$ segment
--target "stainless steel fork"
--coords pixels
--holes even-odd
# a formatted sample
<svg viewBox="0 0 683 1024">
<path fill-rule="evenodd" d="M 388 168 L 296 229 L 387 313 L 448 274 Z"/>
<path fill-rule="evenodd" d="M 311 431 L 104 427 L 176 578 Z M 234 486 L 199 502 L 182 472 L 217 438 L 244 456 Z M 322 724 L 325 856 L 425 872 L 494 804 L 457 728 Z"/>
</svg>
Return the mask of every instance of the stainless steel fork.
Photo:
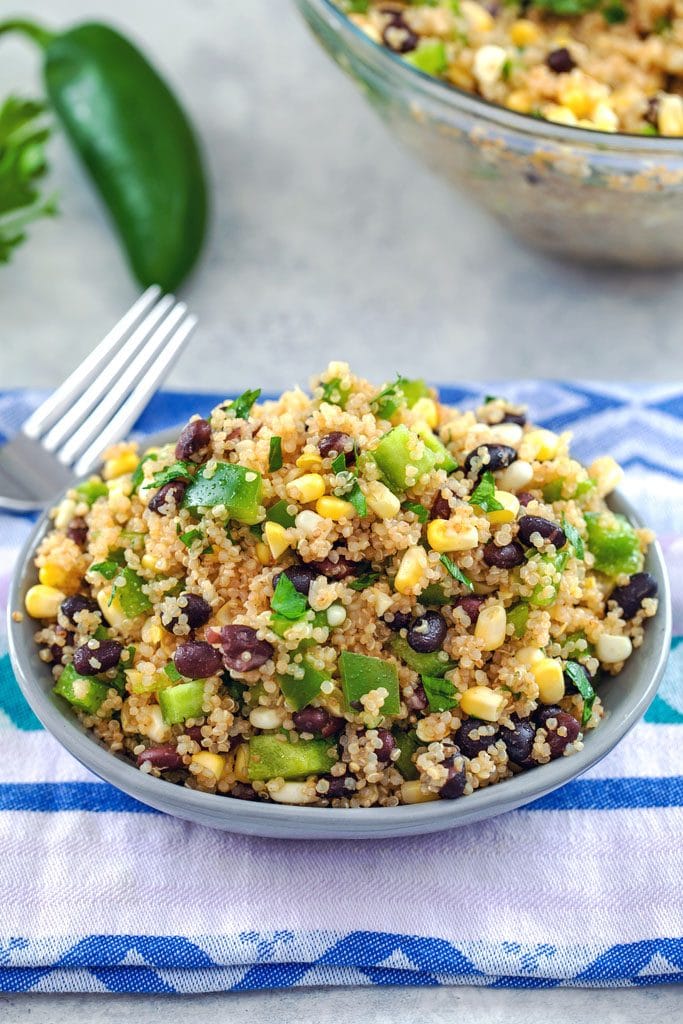
<svg viewBox="0 0 683 1024">
<path fill-rule="evenodd" d="M 0 507 L 12 511 L 27 511 L 42 507 L 67 487 L 75 477 L 87 474 L 97 465 L 105 448 L 126 435 L 195 328 L 198 319 L 171 295 L 163 295 L 159 286 L 152 286 L 146 291 L 85 360 L 29 418 L 10 442 L 0 449 Z"/>
</svg>

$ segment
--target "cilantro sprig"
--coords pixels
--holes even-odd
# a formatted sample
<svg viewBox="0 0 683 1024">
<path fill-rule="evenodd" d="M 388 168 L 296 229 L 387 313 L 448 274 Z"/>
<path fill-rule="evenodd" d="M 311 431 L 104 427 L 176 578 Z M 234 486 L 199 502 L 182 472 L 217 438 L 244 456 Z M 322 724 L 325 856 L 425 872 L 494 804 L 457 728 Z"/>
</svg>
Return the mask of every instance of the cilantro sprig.
<svg viewBox="0 0 683 1024">
<path fill-rule="evenodd" d="M 464 585 L 468 590 L 472 591 L 474 588 L 474 584 L 460 568 L 451 560 L 447 554 L 442 554 L 440 560 L 452 578 Z"/>
<path fill-rule="evenodd" d="M 292 621 L 301 617 L 309 606 L 306 597 L 297 590 L 292 582 L 285 574 L 281 572 L 271 602 L 271 608 L 274 613 Z"/>
<path fill-rule="evenodd" d="M 455 689 L 453 683 L 444 678 L 422 675 L 421 680 L 428 702 L 430 712 L 438 713 L 451 709 L 457 705 L 459 700 L 459 695 Z"/>
<path fill-rule="evenodd" d="M 235 399 L 222 407 L 223 410 L 231 414 L 236 418 L 243 419 L 248 419 L 253 406 L 261 394 L 262 389 L 258 388 L 259 389 L 247 390 Z"/>
<path fill-rule="evenodd" d="M 282 468 L 283 463 L 282 448 L 282 440 L 280 436 L 274 436 L 270 438 L 269 447 L 269 472 L 274 472 Z"/>
<path fill-rule="evenodd" d="M 500 511 L 504 507 L 495 497 L 495 481 L 492 473 L 488 471 L 482 475 L 480 480 L 469 499 L 469 504 L 478 506 L 483 512 Z"/>
<path fill-rule="evenodd" d="M 583 560 L 585 556 L 584 542 L 576 527 L 569 523 L 563 514 L 561 526 L 566 536 L 568 541 L 574 550 L 575 556 L 579 559 Z"/>
<path fill-rule="evenodd" d="M 352 580 L 348 583 L 349 588 L 357 592 L 363 591 L 375 583 L 379 579 L 380 575 L 378 572 L 369 572 L 358 577 Z"/>
<path fill-rule="evenodd" d="M 142 490 L 146 490 L 153 487 L 159 488 L 172 481 L 177 480 L 192 481 L 193 477 L 190 471 L 191 462 L 177 461 L 171 465 L 153 474 L 152 479 L 142 486 Z"/>
<path fill-rule="evenodd" d="M 569 677 L 583 699 L 583 707 L 581 724 L 584 725 L 589 721 L 592 714 L 592 710 L 596 695 L 595 691 L 584 668 L 580 663 L 571 660 L 566 662 L 564 670 L 566 675 Z"/>
</svg>

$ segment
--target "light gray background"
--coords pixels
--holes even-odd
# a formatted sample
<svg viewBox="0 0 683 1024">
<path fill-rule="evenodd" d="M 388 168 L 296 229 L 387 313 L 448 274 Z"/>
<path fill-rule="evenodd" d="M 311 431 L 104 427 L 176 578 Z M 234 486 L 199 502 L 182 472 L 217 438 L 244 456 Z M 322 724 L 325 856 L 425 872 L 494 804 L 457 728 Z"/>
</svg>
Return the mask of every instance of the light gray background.
<svg viewBox="0 0 683 1024">
<path fill-rule="evenodd" d="M 355 89 L 315 46 L 289 4 L 279 0 L 118 0 L 115 5 L 89 0 L 51 0 L 22 7 L 58 26 L 93 15 L 111 18 L 143 42 L 181 94 L 204 140 L 214 189 L 213 231 L 202 266 L 183 294 L 201 319 L 201 328 L 170 379 L 175 387 L 239 390 L 256 384 L 272 390 L 305 379 L 329 358 L 341 357 L 378 382 L 396 370 L 444 381 L 491 375 L 581 376 L 655 379 L 680 375 L 683 322 L 683 273 L 598 272 L 554 263 L 523 249 L 404 154 L 387 134 Z M 182 1016 L 189 1023 L 227 1015 L 235 1023 L 265 1019 L 308 1024 L 362 1013 L 368 1024 L 466 1021 L 470 1024 L 547 1024 L 547 1020 L 616 1022 L 673 1020 L 681 1008 L 681 989 L 666 988 L 623 991 L 368 990 L 363 993 L 325 990 L 165 999 L 157 997 L 0 996 L 0 1018 L 8 1024 L 96 1024 L 112 1016 L 145 1024 Z M 58 138 L 51 149 L 54 167 L 49 183 L 60 193 L 61 217 L 36 227 L 9 267 L 0 269 L 0 386 L 51 386 L 73 367 L 137 294 L 102 215 L 73 158 Z M 0 92 L 38 90 L 37 55 L 22 41 L 2 40 L 0 47 Z"/>
</svg>

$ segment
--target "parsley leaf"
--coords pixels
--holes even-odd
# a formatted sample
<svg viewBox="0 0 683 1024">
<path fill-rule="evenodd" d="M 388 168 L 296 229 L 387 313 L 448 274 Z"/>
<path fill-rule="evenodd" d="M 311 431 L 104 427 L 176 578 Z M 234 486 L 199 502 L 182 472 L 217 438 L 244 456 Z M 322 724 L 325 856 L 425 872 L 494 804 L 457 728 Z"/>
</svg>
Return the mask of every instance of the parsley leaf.
<svg viewBox="0 0 683 1024">
<path fill-rule="evenodd" d="M 355 480 L 352 488 L 345 496 L 346 500 L 352 504 L 358 514 L 361 518 L 367 515 L 367 504 L 366 499 L 359 485 L 357 480 Z"/>
<path fill-rule="evenodd" d="M 269 472 L 274 472 L 282 468 L 283 463 L 282 450 L 282 441 L 280 436 L 274 436 L 270 438 L 269 451 Z"/>
<path fill-rule="evenodd" d="M 584 543 L 582 538 L 577 529 L 567 521 L 563 514 L 561 525 L 564 532 L 575 553 L 576 557 L 580 559 L 584 559 L 585 555 Z"/>
<path fill-rule="evenodd" d="M 181 674 L 176 667 L 173 661 L 169 661 L 164 667 L 163 671 L 168 677 L 172 682 L 179 682 L 183 678 Z"/>
<path fill-rule="evenodd" d="M 121 567 L 116 561 L 110 559 L 103 562 L 94 564 L 89 567 L 89 572 L 97 572 L 110 582 L 112 580 L 117 576 L 120 571 Z"/>
<path fill-rule="evenodd" d="M 471 591 L 474 589 L 474 585 L 470 579 L 467 576 L 446 554 L 441 554 L 440 561 L 448 572 L 454 579 L 462 584 Z"/>
<path fill-rule="evenodd" d="M 248 420 L 252 407 L 262 393 L 260 389 L 247 390 L 235 399 L 226 405 L 222 406 L 223 410 L 232 414 L 236 418 Z"/>
<path fill-rule="evenodd" d="M 423 505 L 416 502 L 407 501 L 403 503 L 402 507 L 405 511 L 412 512 L 417 518 L 420 523 L 424 524 L 429 519 L 429 510 Z"/>
<path fill-rule="evenodd" d="M 295 620 L 303 615 L 308 606 L 306 596 L 297 591 L 292 581 L 282 572 L 279 577 L 271 602 L 271 609 L 277 614 L 289 620 Z"/>
<path fill-rule="evenodd" d="M 333 472 L 336 474 L 346 471 L 347 466 L 346 459 L 346 452 L 340 452 L 333 461 L 331 467 Z"/>
<path fill-rule="evenodd" d="M 353 591 L 361 591 L 367 588 L 376 582 L 380 576 L 379 572 L 371 572 L 360 576 L 357 578 L 349 582 L 348 585 Z"/>
<path fill-rule="evenodd" d="M 277 523 L 285 528 L 289 528 L 295 524 L 295 517 L 287 511 L 289 503 L 285 500 L 281 499 L 272 506 L 266 512 L 266 520 Z"/>
<path fill-rule="evenodd" d="M 456 691 L 454 685 L 449 681 L 443 678 L 422 675 L 421 680 L 428 702 L 430 711 L 436 713 L 451 709 L 457 705 L 459 701 L 459 695 Z"/>
<path fill-rule="evenodd" d="M 327 382 L 322 383 L 322 401 L 344 408 L 349 395 L 349 391 L 341 386 L 341 378 L 335 378 Z"/>
<path fill-rule="evenodd" d="M 390 420 L 393 415 L 400 408 L 406 404 L 405 396 L 400 386 L 401 377 L 398 377 L 395 383 L 386 385 L 376 396 L 371 403 L 372 410 L 377 418 L 385 420 Z"/>
<path fill-rule="evenodd" d="M 24 240 L 26 227 L 33 221 L 42 216 L 50 216 L 56 214 L 56 204 L 54 198 L 44 199 L 37 187 L 38 180 L 46 171 L 45 144 L 50 136 L 50 129 L 41 118 L 46 108 L 43 103 L 9 97 L 0 108 L 0 263 L 8 262 L 14 248 Z"/>
<path fill-rule="evenodd" d="M 148 481 L 141 489 L 146 490 L 152 487 L 159 488 L 172 481 L 180 479 L 190 482 L 193 478 L 189 470 L 191 463 L 180 461 L 176 461 L 171 465 L 155 473 L 150 481 Z"/>
<path fill-rule="evenodd" d="M 477 505 L 482 511 L 486 512 L 497 511 L 503 508 L 502 504 L 495 499 L 495 481 L 492 473 L 488 471 L 483 474 L 477 486 L 470 497 L 469 502 L 472 505 Z"/>
<path fill-rule="evenodd" d="M 158 457 L 156 453 L 151 452 L 142 457 L 132 475 L 131 480 L 133 494 L 137 492 L 144 479 L 143 467 L 146 462 L 151 461 L 157 461 Z"/>
<path fill-rule="evenodd" d="M 574 661 L 567 661 L 565 665 L 564 672 L 568 676 L 579 692 L 583 699 L 583 707 L 581 724 L 584 725 L 588 722 L 591 716 L 596 694 L 585 670 L 582 665 Z"/>
<path fill-rule="evenodd" d="M 202 531 L 198 529 L 193 529 L 179 535 L 180 540 L 188 549 L 197 540 L 203 537 Z"/>
</svg>

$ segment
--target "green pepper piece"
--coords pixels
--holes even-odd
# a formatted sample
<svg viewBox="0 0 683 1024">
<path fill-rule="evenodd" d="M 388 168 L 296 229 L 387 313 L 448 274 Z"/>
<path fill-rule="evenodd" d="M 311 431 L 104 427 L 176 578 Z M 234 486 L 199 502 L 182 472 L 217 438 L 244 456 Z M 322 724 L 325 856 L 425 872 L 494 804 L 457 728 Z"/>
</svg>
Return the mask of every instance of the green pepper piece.
<svg viewBox="0 0 683 1024">
<path fill-rule="evenodd" d="M 445 45 L 442 40 L 430 40 L 421 42 L 415 50 L 405 55 L 404 59 L 419 70 L 429 75 L 438 76 L 446 69 L 448 62 Z"/>
<path fill-rule="evenodd" d="M 382 659 L 345 651 L 340 654 L 339 662 L 344 694 L 348 708 L 355 710 L 354 706 L 366 694 L 381 687 L 389 691 L 381 710 L 381 715 L 397 715 L 400 711 L 400 698 L 397 669 L 395 665 Z"/>
<path fill-rule="evenodd" d="M 406 470 L 409 465 L 417 469 L 417 478 L 429 472 L 437 465 L 438 457 L 423 440 L 424 451 L 418 459 L 411 453 L 418 439 L 418 435 L 402 423 L 385 434 L 371 454 L 392 491 L 403 491 L 407 490 Z"/>
<path fill-rule="evenodd" d="M 96 478 L 92 478 L 77 485 L 75 489 L 78 494 L 91 507 L 98 498 L 108 495 L 108 489 L 106 484 L 102 481 Z"/>
<path fill-rule="evenodd" d="M 297 711 L 310 704 L 313 699 L 319 696 L 322 684 L 330 679 L 329 675 L 314 668 L 305 658 L 300 665 L 304 673 L 302 678 L 297 678 L 291 675 L 286 675 L 278 677 L 280 688 L 286 700 L 293 710 Z"/>
<path fill-rule="evenodd" d="M 228 518 L 252 526 L 258 521 L 262 494 L 262 478 L 260 473 L 235 464 L 218 463 L 212 476 L 205 476 L 205 467 L 200 468 L 195 478 L 186 491 L 183 501 L 183 507 L 195 510 L 200 507 L 212 508 L 219 505 L 225 506 Z"/>
<path fill-rule="evenodd" d="M 392 650 L 396 657 L 405 662 L 408 666 L 421 675 L 436 677 L 441 677 L 450 669 L 455 668 L 455 663 L 451 661 L 442 659 L 439 652 L 425 654 L 414 651 L 405 638 L 395 634 L 391 641 Z"/>
<path fill-rule="evenodd" d="M 458 468 L 458 462 L 440 440 L 426 424 L 420 424 L 413 427 L 427 447 L 436 457 L 435 468 L 444 470 L 449 473 Z"/>
<path fill-rule="evenodd" d="M 141 588 L 146 582 L 129 567 L 124 567 L 119 570 L 116 577 L 123 576 L 126 582 L 121 586 L 115 586 L 115 594 L 126 617 L 130 619 L 150 610 L 152 605 L 150 600 Z"/>
<path fill-rule="evenodd" d="M 626 518 L 622 515 L 610 513 L 585 513 L 588 536 L 588 547 L 595 557 L 595 569 L 611 577 L 617 577 L 621 575 L 631 575 L 642 570 L 643 558 L 637 534 Z"/>
<path fill-rule="evenodd" d="M 300 740 L 295 744 L 285 741 L 275 735 L 258 735 L 249 739 L 249 754 L 248 773 L 250 780 L 266 781 L 273 778 L 294 779 L 328 772 L 337 761 L 336 749 L 329 740 L 317 739 L 306 741 Z M 334 748 L 335 752 L 332 756 L 327 752 Z"/>
<path fill-rule="evenodd" d="M 169 725 L 182 723 L 189 719 L 194 719 L 203 716 L 204 686 L 204 680 L 192 680 L 162 689 L 158 693 L 158 700 L 164 720 Z"/>
<path fill-rule="evenodd" d="M 557 599 L 561 580 L 561 576 L 569 556 L 569 552 L 561 552 L 551 556 L 545 555 L 537 556 L 529 560 L 536 564 L 543 578 L 534 588 L 529 599 L 529 604 L 535 607 L 546 608 L 552 606 Z M 550 588 L 550 592 L 546 593 L 546 588 Z"/>
<path fill-rule="evenodd" d="M 446 596 L 442 585 L 437 583 L 430 584 L 420 593 L 419 598 L 420 603 L 426 606 L 442 606 L 448 604 L 451 599 Z"/>
<path fill-rule="evenodd" d="M 53 688 L 53 692 L 64 698 L 74 707 L 91 714 L 96 713 L 108 695 L 109 686 L 91 677 L 80 676 L 73 665 L 68 663 Z"/>
<path fill-rule="evenodd" d="M 507 609 L 506 614 L 507 622 L 512 624 L 514 628 L 514 635 L 517 639 L 523 637 L 526 631 L 527 624 L 529 613 L 529 606 L 525 602 L 521 602 Z"/>
<path fill-rule="evenodd" d="M 285 528 L 291 527 L 295 525 L 295 516 L 291 515 L 287 510 L 289 503 L 283 499 L 277 502 L 266 511 L 266 520 L 277 523 Z"/>
<path fill-rule="evenodd" d="M 424 379 L 418 379 L 412 380 L 400 377 L 397 383 L 405 398 L 408 407 L 412 408 L 420 398 L 430 397 L 430 390 Z"/>
<path fill-rule="evenodd" d="M 50 102 L 116 225 L 136 279 L 144 286 L 159 284 L 165 292 L 175 289 L 189 273 L 198 258 L 205 234 L 207 191 L 201 156 L 192 127 L 172 92 L 138 49 L 111 27 L 98 23 L 81 24 L 55 35 L 32 23 L 20 19 L 0 23 L 0 32 L 21 31 L 42 47 L 44 54 L 44 78 Z"/>
<path fill-rule="evenodd" d="M 562 495 L 564 480 L 562 477 L 549 482 L 549 483 L 544 486 L 542 491 L 544 502 L 551 504 L 562 499 Z"/>
<path fill-rule="evenodd" d="M 419 773 L 413 761 L 413 756 L 421 744 L 414 730 L 407 731 L 396 727 L 391 731 L 393 737 L 400 752 L 398 757 L 392 764 L 408 782 L 419 778 Z"/>
</svg>

